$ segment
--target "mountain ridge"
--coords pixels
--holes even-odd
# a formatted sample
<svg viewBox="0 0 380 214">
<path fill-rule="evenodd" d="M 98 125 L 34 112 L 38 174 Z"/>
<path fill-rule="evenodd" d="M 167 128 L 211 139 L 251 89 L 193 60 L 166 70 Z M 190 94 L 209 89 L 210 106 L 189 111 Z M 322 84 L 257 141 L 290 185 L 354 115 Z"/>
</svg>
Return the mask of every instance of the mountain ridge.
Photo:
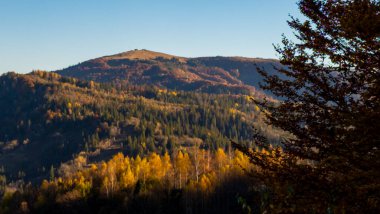
<svg viewBox="0 0 380 214">
<path fill-rule="evenodd" d="M 181 56 L 165 53 L 158 51 L 149 50 L 145 49 L 134 49 L 115 54 L 102 56 L 102 57 L 95 58 L 93 59 L 106 58 L 125 58 L 139 60 L 150 59 L 154 59 L 160 57 L 171 59 L 172 58 L 182 59 L 187 60 L 192 59 L 203 58 L 218 57 L 229 58 L 238 59 L 244 61 L 257 61 L 270 62 L 275 61 L 279 62 L 279 60 L 277 59 L 270 58 L 252 57 L 238 56 L 240 55 L 230 56 L 224 56 L 220 55 L 210 56 L 188 57 Z"/>
<path fill-rule="evenodd" d="M 168 59 L 176 58 L 179 59 L 186 59 L 186 57 L 182 57 L 164 53 L 160 52 L 153 51 L 144 49 L 139 50 L 137 49 L 133 50 L 123 52 L 116 54 L 100 57 L 98 58 L 117 59 L 129 59 L 134 60 L 132 59 L 139 60 L 145 60 L 154 59 L 160 57 Z"/>
<path fill-rule="evenodd" d="M 124 85 L 151 85 L 167 89 L 213 93 L 252 94 L 256 94 L 263 93 L 258 90 L 260 81 L 263 79 L 257 72 L 258 67 L 263 68 L 271 73 L 275 72 L 274 67 L 282 67 L 278 60 L 257 58 L 216 56 L 214 57 L 199 57 L 189 58 L 142 49 L 140 50 L 134 50 L 92 59 L 64 69 L 55 71 L 63 76 L 72 77 L 84 80 L 90 80 L 98 82 L 109 82 Z"/>
</svg>

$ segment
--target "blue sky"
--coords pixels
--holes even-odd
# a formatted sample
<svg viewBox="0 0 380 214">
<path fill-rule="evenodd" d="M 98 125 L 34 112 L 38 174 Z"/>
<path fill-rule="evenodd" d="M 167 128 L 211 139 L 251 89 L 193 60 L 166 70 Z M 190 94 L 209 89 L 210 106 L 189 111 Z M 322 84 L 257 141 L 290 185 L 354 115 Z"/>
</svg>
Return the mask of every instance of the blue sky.
<svg viewBox="0 0 380 214">
<path fill-rule="evenodd" d="M 207 56 L 238 56 L 276 58 L 272 44 L 281 42 L 281 34 L 293 35 L 286 23 L 289 14 L 300 17 L 295 0 L 148 0 L 0 0 L 0 73 L 11 71 L 25 73 L 35 69 L 53 70 L 67 67 L 89 59 L 118 53 L 133 49 L 147 49 L 186 57 Z"/>
</svg>

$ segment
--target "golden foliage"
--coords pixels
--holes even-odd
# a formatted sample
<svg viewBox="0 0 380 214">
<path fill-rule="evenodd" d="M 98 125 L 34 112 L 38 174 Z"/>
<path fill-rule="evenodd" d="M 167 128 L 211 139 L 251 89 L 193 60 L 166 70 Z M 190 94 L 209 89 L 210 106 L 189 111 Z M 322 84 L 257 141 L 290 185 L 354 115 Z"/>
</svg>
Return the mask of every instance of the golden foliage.
<svg viewBox="0 0 380 214">
<path fill-rule="evenodd" d="M 235 151 L 232 159 L 227 156 L 223 149 L 218 149 L 213 156 L 207 151 L 198 148 L 196 158 L 192 158 L 194 154 L 182 151 L 180 150 L 172 159 L 167 152 L 163 156 L 153 153 L 145 157 L 141 157 L 131 158 L 120 153 L 116 154 L 112 159 L 107 162 L 103 162 L 96 164 L 91 164 L 87 165 L 87 161 L 85 157 L 79 155 L 75 160 L 73 166 L 77 168 L 77 172 L 65 177 L 60 177 L 51 182 L 43 181 L 41 187 L 41 191 L 49 191 L 52 187 L 60 189 L 59 192 L 65 192 L 57 200 L 62 202 L 87 197 L 94 185 L 94 181 L 100 181 L 100 191 L 106 197 L 112 197 L 117 191 L 130 189 L 134 187 L 138 181 L 142 181 L 144 185 L 148 180 L 166 181 L 169 185 L 174 186 L 179 188 L 194 189 L 207 193 L 211 192 L 222 179 L 225 176 L 238 174 L 243 175 L 243 168 L 249 169 L 249 160 L 242 152 Z M 195 170 L 195 160 L 197 164 L 198 171 Z M 199 179 L 195 178 L 199 175 Z"/>
</svg>

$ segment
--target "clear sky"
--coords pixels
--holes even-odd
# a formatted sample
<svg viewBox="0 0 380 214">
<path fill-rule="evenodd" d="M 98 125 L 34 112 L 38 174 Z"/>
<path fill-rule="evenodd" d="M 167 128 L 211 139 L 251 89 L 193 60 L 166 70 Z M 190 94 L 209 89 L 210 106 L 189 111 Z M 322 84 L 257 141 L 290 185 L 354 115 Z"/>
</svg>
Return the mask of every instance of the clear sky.
<svg viewBox="0 0 380 214">
<path fill-rule="evenodd" d="M 286 23 L 289 14 L 299 17 L 299 13 L 297 9 L 296 0 L 0 0 L 0 73 L 11 71 L 25 73 L 35 69 L 53 70 L 67 67 L 89 59 L 118 53 L 133 49 L 147 49 L 186 57 L 207 56 L 238 56 L 276 58 L 272 45 L 280 42 L 282 33 L 289 36 L 293 34 Z"/>
</svg>

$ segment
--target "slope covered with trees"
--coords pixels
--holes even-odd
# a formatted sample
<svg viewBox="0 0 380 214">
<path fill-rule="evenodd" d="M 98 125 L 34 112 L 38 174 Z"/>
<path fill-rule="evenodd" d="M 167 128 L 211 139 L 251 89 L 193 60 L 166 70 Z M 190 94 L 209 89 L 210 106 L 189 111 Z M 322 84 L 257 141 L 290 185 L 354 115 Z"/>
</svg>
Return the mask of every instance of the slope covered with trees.
<svg viewBox="0 0 380 214">
<path fill-rule="evenodd" d="M 61 76 L 56 73 L 40 71 L 35 71 L 27 75 L 12 73 L 5 74 L 0 77 L 0 124 L 0 181 L 0 193 L 2 197 L 0 205 L 0 213 L 30 212 L 35 213 L 45 212 L 49 213 L 86 212 L 103 213 L 112 208 L 116 212 L 128 211 L 134 213 L 149 212 L 163 213 L 190 212 L 202 213 L 259 210 L 259 208 L 248 206 L 245 199 L 261 200 L 258 196 L 259 192 L 251 192 L 247 187 L 249 179 L 244 172 L 250 169 L 248 158 L 238 151 L 234 151 L 230 144 L 230 138 L 252 147 L 252 127 L 256 128 L 274 144 L 278 143 L 285 133 L 264 124 L 260 108 L 252 102 L 252 96 L 242 95 L 211 94 L 170 90 L 155 87 L 122 85 L 115 83 L 99 83 Z"/>
<path fill-rule="evenodd" d="M 51 173 L 50 180 L 44 180 L 39 188 L 25 187 L 16 192 L 8 191 L 0 205 L 0 213 L 26 212 L 39 213 L 142 213 L 225 213 L 234 212 L 238 213 L 250 211 L 259 207 L 245 207 L 245 198 L 253 199 L 256 194 L 245 187 L 249 184 L 249 179 L 243 170 L 249 170 L 249 159 L 238 151 L 226 153 L 220 148 L 214 152 L 194 147 L 190 150 L 180 150 L 171 156 L 167 153 L 161 156 L 155 153 L 151 153 L 145 157 L 138 156 L 134 158 L 118 153 L 110 161 L 93 164 L 87 164 L 85 156 L 79 156 L 68 164 L 63 165 L 60 169 L 60 176 Z"/>
<path fill-rule="evenodd" d="M 177 91 L 148 87 L 126 86 L 122 87 L 111 84 L 100 84 L 90 81 L 82 81 L 72 78 L 62 77 L 55 73 L 36 71 L 30 74 L 25 75 L 10 73 L 0 77 L 0 104 L 1 108 L 0 115 L 0 166 L 3 166 L 9 181 L 21 179 L 28 181 L 37 181 L 47 176 L 51 167 L 58 168 L 60 164 L 69 161 L 81 152 L 86 154 L 90 162 L 106 160 L 118 152 L 122 152 L 133 157 L 137 155 L 144 155 L 154 152 L 163 155 L 166 151 L 170 154 L 176 153 L 178 149 L 191 147 L 196 144 L 203 149 L 214 151 L 219 148 L 228 149 L 229 145 L 229 139 L 234 139 L 249 146 L 251 137 L 250 128 L 255 126 L 272 139 L 274 143 L 279 141 L 282 133 L 264 125 L 260 112 L 257 106 L 251 102 L 248 96 L 242 95 L 214 95 L 190 92 Z"/>
</svg>

